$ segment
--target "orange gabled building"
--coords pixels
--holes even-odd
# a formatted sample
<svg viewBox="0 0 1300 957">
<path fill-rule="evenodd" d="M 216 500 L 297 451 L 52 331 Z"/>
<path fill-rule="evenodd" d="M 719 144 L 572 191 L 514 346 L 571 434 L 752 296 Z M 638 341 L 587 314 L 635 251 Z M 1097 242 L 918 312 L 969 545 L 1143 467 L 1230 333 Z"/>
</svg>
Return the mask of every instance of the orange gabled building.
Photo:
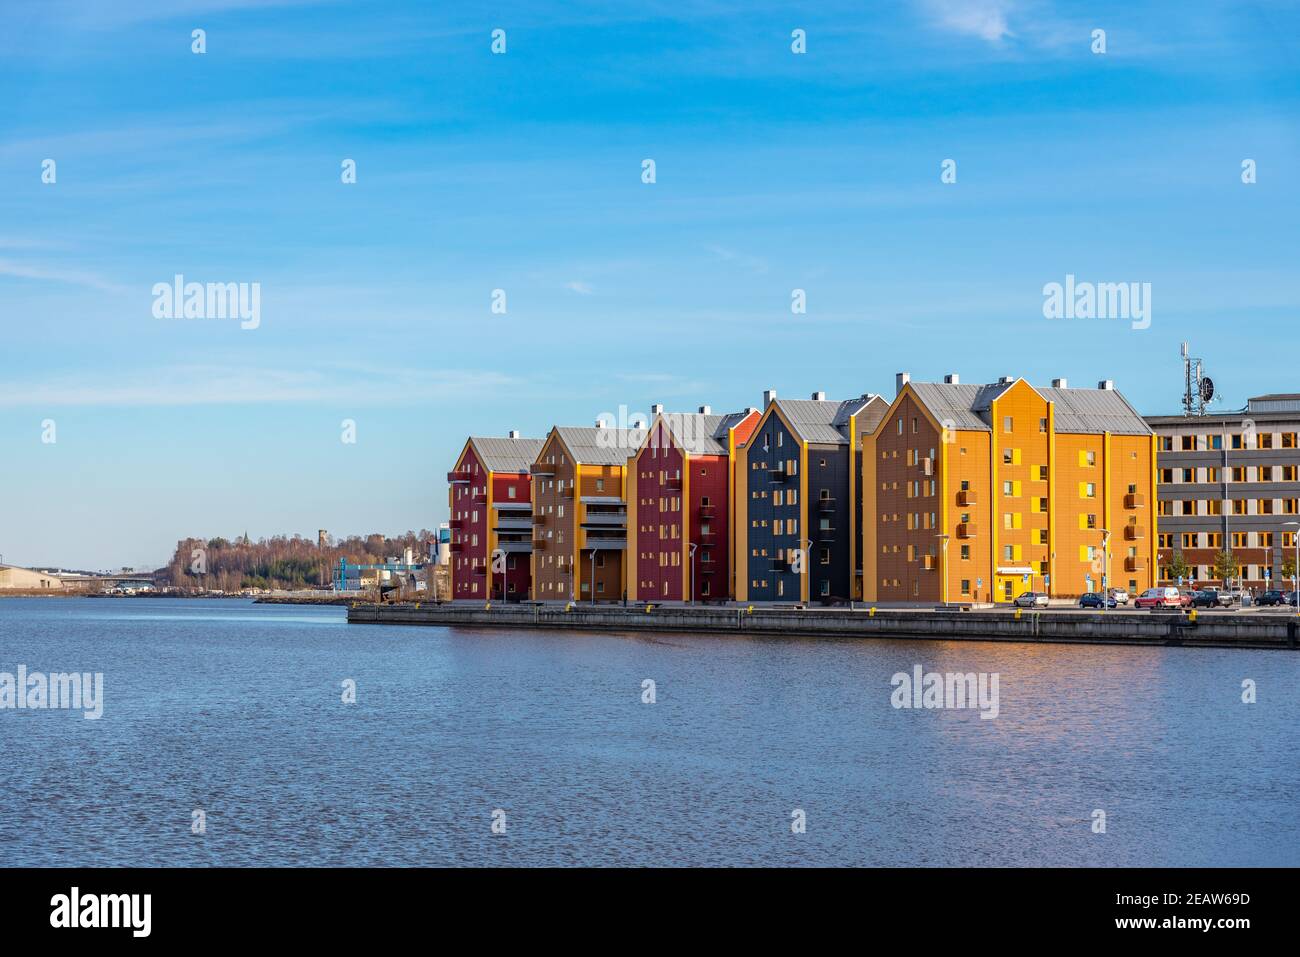
<svg viewBox="0 0 1300 957">
<path fill-rule="evenodd" d="M 1008 376 L 992 384 L 963 385 L 954 374 L 940 383 L 914 383 L 900 372 L 895 400 L 875 430 L 862 436 L 864 598 L 869 601 L 934 603 L 952 601 L 1009 602 L 1024 591 L 1046 592 L 1053 597 L 1073 597 L 1105 587 L 1124 587 L 1134 594 L 1154 584 L 1156 447 L 1154 432 L 1108 380 L 1095 389 L 1070 388 L 1063 378 L 1044 389 Z"/>
<path fill-rule="evenodd" d="M 736 448 L 749 439 L 761 415 L 757 409 L 717 416 L 705 405 L 696 413 L 664 413 L 661 406 L 653 406 L 654 417 L 639 448 L 627 465 L 628 541 L 626 568 L 628 598 L 633 600 L 656 601 L 719 601 L 734 597 L 731 557 L 735 529 L 731 496 Z"/>
<path fill-rule="evenodd" d="M 530 561 L 532 548 L 531 464 L 542 447 L 543 440 L 522 438 L 517 431 L 506 437 L 469 437 L 448 477 L 450 544 L 450 586 L 452 599 L 484 600 L 490 598 L 518 601 L 528 597 L 531 585 Z"/>
</svg>

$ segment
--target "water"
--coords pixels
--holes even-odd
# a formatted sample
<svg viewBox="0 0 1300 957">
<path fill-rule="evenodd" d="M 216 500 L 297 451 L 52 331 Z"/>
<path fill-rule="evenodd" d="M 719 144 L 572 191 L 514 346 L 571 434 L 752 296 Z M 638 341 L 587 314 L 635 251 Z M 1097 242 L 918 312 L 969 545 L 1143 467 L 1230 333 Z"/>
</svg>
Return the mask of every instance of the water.
<svg viewBox="0 0 1300 957">
<path fill-rule="evenodd" d="M 697 865 L 1300 865 L 1300 655 L 1292 652 L 1074 646 L 502 632 L 346 625 L 343 608 L 153 599 L 0 599 L 0 671 L 103 671 L 104 715 L 96 722 L 69 711 L 0 711 L 0 865 Z M 928 670 L 999 673 L 1000 717 L 982 721 L 977 711 L 894 710 L 889 677 L 918 663 Z M 341 681 L 356 680 L 357 704 L 342 704 Z M 1258 703 L 1240 701 L 1245 677 L 1257 683 Z M 190 833 L 195 808 L 206 812 L 206 834 Z M 657 703 L 640 701 L 645 678 L 656 681 Z M 1093 809 L 1106 811 L 1106 834 L 1091 831 Z M 795 808 L 806 812 L 806 834 L 791 833 Z M 494 810 L 505 811 L 506 834 L 491 833 Z"/>
</svg>

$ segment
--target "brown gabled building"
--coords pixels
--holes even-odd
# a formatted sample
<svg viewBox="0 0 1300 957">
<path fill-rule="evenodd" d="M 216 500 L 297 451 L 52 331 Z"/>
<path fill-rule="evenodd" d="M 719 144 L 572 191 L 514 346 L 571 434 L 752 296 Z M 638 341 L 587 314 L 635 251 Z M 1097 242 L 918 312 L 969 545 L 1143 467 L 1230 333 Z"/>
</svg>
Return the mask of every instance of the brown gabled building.
<svg viewBox="0 0 1300 957">
<path fill-rule="evenodd" d="M 624 560 L 627 543 L 626 465 L 640 440 L 639 432 L 598 425 L 592 428 L 554 427 L 531 466 L 533 531 L 532 598 L 544 601 L 621 601 L 625 597 Z"/>
</svg>

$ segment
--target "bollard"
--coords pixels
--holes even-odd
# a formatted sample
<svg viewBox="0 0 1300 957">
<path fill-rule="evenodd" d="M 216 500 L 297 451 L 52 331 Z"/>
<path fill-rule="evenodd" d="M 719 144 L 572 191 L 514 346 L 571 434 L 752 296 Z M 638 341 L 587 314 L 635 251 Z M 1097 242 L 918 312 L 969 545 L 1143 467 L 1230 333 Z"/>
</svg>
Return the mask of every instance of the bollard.
<svg viewBox="0 0 1300 957">
<path fill-rule="evenodd" d="M 871 606 L 869 610 L 869 617 L 874 618 L 877 610 L 875 606 Z"/>
<path fill-rule="evenodd" d="M 746 614 L 751 614 L 752 616 L 753 610 L 753 606 L 749 605 L 746 610 Z"/>
<path fill-rule="evenodd" d="M 490 610 L 491 606 L 491 602 L 489 602 L 491 601 L 485 602 L 484 610 L 486 611 Z"/>
<path fill-rule="evenodd" d="M 1188 618 L 1189 622 L 1194 623 L 1198 620 L 1198 609 L 1193 608 L 1188 611 Z"/>
<path fill-rule="evenodd" d="M 572 602 L 567 602 L 565 608 L 565 612 L 567 613 L 571 611 L 573 606 Z"/>
<path fill-rule="evenodd" d="M 1014 613 L 1014 617 L 1017 621 L 1021 620 L 1022 616 L 1022 610 L 1020 607 L 1016 607 Z"/>
<path fill-rule="evenodd" d="M 647 614 L 651 613 L 653 606 L 654 605 L 647 604 L 645 608 L 645 613 Z"/>
</svg>

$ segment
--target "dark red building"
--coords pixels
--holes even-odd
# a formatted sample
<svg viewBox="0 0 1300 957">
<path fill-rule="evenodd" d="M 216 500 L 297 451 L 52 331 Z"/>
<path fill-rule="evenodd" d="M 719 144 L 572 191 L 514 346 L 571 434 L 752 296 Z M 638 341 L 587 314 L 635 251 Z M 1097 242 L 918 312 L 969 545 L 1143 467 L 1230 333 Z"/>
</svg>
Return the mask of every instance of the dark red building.
<svg viewBox="0 0 1300 957">
<path fill-rule="evenodd" d="M 530 466 L 542 448 L 543 440 L 521 438 L 516 431 L 505 438 L 470 437 L 448 477 L 451 539 L 450 548 L 451 595 L 453 599 L 482 600 L 521 600 L 529 597 L 531 583 L 532 521 Z"/>
<path fill-rule="evenodd" d="M 734 594 L 731 563 L 734 527 L 730 497 L 735 448 L 748 439 L 759 419 L 758 409 L 714 416 L 706 405 L 696 413 L 665 413 L 657 405 L 644 442 L 627 464 L 628 540 L 627 588 L 629 599 L 647 601 L 681 601 L 691 595 L 695 601 L 727 600 Z"/>
</svg>

